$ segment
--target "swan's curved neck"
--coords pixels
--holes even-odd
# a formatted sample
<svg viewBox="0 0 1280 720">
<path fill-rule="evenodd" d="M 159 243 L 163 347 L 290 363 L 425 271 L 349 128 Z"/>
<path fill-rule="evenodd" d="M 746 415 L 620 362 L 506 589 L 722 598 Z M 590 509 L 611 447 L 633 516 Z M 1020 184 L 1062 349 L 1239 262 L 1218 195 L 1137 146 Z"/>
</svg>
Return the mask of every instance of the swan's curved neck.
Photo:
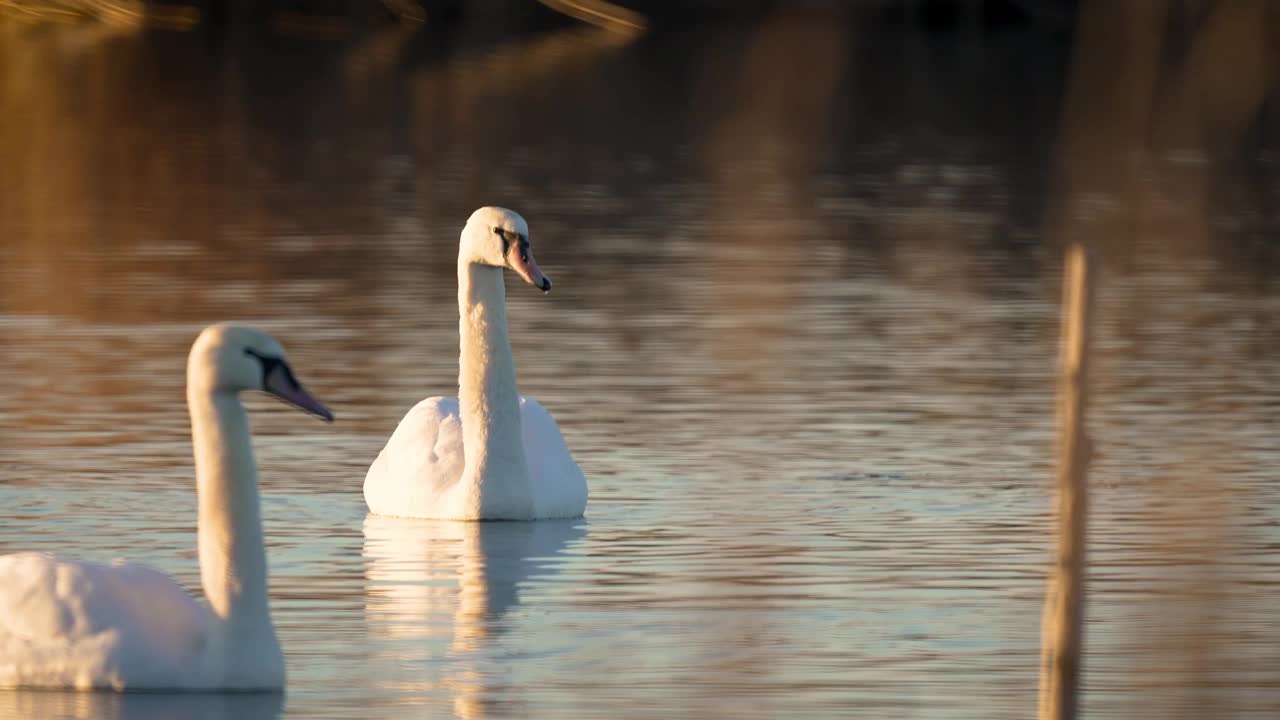
<svg viewBox="0 0 1280 720">
<path fill-rule="evenodd" d="M 232 637 L 274 634 L 269 615 L 266 559 L 260 516 L 258 483 L 246 412 L 236 394 L 227 391 L 188 390 L 188 403 L 191 415 L 198 493 L 198 547 L 203 589 L 212 612 L 223 621 Z"/>
<path fill-rule="evenodd" d="M 460 357 L 459 392 L 465 459 L 462 486 L 478 519 L 532 517 L 532 495 L 523 444 L 514 364 L 508 337 L 502 268 L 459 260 Z"/>
</svg>

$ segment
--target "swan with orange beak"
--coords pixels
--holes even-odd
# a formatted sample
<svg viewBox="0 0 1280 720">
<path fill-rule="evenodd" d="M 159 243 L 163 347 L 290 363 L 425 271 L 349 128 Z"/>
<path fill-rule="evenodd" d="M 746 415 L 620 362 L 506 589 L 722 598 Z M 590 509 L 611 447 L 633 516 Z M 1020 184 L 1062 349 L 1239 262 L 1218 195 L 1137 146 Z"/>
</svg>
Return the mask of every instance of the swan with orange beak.
<svg viewBox="0 0 1280 720">
<path fill-rule="evenodd" d="M 460 333 L 459 398 L 430 397 L 409 410 L 367 472 L 363 492 L 370 511 L 382 515 L 461 520 L 527 520 L 582 517 L 587 503 L 586 479 L 571 455 L 556 422 L 538 402 L 517 392 L 515 364 L 508 337 L 503 272 L 507 268 L 535 287 L 549 293 L 552 282 L 535 262 L 527 222 L 516 212 L 500 207 L 483 207 L 472 214 L 461 234 L 458 259 Z"/>
</svg>

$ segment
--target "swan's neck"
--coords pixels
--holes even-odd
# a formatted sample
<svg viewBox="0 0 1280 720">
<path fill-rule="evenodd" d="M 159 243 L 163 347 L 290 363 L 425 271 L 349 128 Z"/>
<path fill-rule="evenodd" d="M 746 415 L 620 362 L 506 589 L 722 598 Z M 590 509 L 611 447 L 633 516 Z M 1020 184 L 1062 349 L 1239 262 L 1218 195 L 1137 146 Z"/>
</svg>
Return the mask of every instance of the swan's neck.
<svg viewBox="0 0 1280 720">
<path fill-rule="evenodd" d="M 509 342 L 505 312 L 505 294 L 502 268 L 459 261 L 460 357 L 459 394 L 466 466 L 462 476 L 463 490 L 476 517 L 482 519 L 513 519 L 533 517 L 532 494 L 524 450 L 514 364 Z"/>
<path fill-rule="evenodd" d="M 236 644 L 236 638 L 261 643 L 267 636 L 274 637 L 269 614 L 266 559 L 260 516 L 258 484 L 246 413 L 237 396 L 229 392 L 197 390 L 187 393 L 192 422 L 198 496 L 198 549 L 204 593 L 213 612 L 223 623 L 232 644 Z"/>
</svg>

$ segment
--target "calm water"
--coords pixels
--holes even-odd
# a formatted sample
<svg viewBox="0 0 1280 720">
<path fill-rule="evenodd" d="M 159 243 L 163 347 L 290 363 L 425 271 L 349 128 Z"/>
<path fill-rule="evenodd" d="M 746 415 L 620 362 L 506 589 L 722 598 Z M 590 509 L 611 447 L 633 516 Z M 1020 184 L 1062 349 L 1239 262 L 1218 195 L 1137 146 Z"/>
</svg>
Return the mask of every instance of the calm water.
<svg viewBox="0 0 1280 720">
<path fill-rule="evenodd" d="M 1033 715 L 1049 528 L 1060 237 L 1090 232 L 1105 265 L 1095 351 L 1093 505 L 1086 704 L 1089 717 L 1275 718 L 1280 711 L 1280 451 L 1280 287 L 1276 286 L 1280 142 L 1251 115 L 1221 148 L 1059 126 L 1106 92 L 1068 97 L 1069 38 L 1029 27 L 983 38 L 780 14 L 763 20 L 622 39 L 536 17 L 442 29 L 206 48 L 186 35 L 117 33 L 89 27 L 0 32 L 0 548 L 154 563 L 198 593 L 193 482 L 182 375 L 186 349 L 204 323 L 248 319 L 278 334 L 301 377 L 339 416 L 327 426 L 260 396 L 245 397 L 254 417 L 272 575 L 272 606 L 289 665 L 287 697 L 0 693 L 0 717 L 64 718 L 820 718 L 1024 718 Z M 360 491 L 365 471 L 404 412 L 423 396 L 454 392 L 457 352 L 454 264 L 458 230 L 473 207 L 508 204 L 530 219 L 537 256 L 557 288 L 548 296 L 510 282 L 509 309 L 521 388 L 553 411 L 592 488 L 585 521 L 474 525 L 367 517 Z M 1081 169 L 1054 157 L 1066 134 L 1099 161 Z M 1107 162 L 1148 152 L 1134 190 Z"/>
</svg>

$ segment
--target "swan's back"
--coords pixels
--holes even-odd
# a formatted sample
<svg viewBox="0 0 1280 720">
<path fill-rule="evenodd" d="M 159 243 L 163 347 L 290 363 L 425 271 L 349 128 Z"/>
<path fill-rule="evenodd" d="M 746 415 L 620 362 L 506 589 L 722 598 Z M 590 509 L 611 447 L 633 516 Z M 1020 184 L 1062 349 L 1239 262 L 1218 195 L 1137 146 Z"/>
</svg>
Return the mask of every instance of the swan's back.
<svg viewBox="0 0 1280 720">
<path fill-rule="evenodd" d="M 0 610 L 0 687 L 72 687 L 76 688 L 183 687 L 204 671 L 203 662 L 209 619 L 208 612 L 168 576 L 149 567 L 133 564 L 106 564 L 61 560 L 33 552 L 0 556 Z"/>
<path fill-rule="evenodd" d="M 453 489 L 460 481 L 465 464 L 458 398 L 433 397 L 421 401 L 406 414 L 367 473 L 364 485 L 364 494 L 369 510 L 380 515 L 414 517 L 446 517 L 426 514 L 434 509 L 437 513 L 446 504 Z"/>
<path fill-rule="evenodd" d="M 461 419 L 458 398 L 432 397 L 420 402 L 406 414 L 367 473 L 364 485 L 364 495 L 370 511 L 380 515 L 425 518 L 472 520 L 457 490 L 465 465 Z M 535 516 L 527 519 L 570 518 L 583 516 L 587 501 L 586 478 L 573 459 L 553 418 L 536 400 L 521 396 L 520 401 L 522 436 L 533 494 Z"/>
<path fill-rule="evenodd" d="M 533 488 L 533 496 L 537 518 L 542 519 L 581 517 L 585 512 L 588 492 L 586 478 L 572 456 L 555 421 L 548 411 L 534 399 L 521 396 L 520 401 L 522 432 L 527 464 Z"/>
</svg>

